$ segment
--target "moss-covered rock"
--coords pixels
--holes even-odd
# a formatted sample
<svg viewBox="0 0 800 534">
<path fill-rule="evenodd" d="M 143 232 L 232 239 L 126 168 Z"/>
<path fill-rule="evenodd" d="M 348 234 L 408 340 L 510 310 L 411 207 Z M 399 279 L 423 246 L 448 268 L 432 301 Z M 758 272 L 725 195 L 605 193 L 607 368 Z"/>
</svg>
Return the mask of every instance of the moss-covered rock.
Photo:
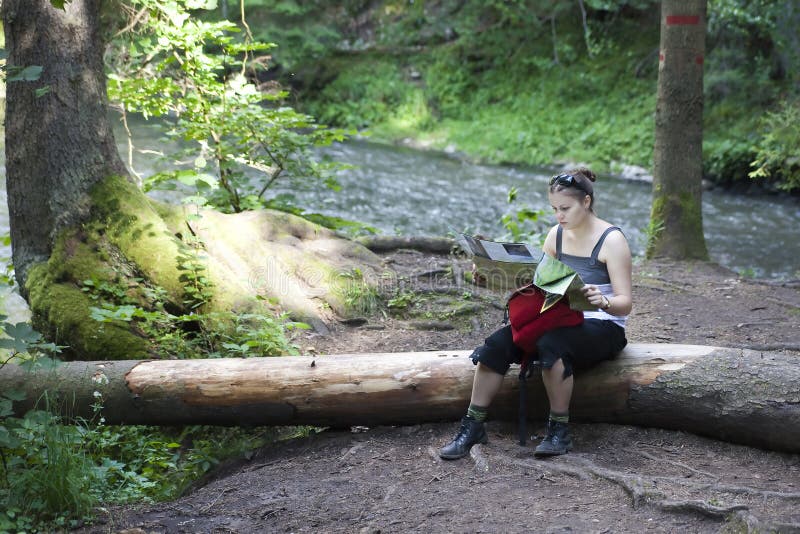
<svg viewBox="0 0 800 534">
<path fill-rule="evenodd" d="M 359 306 L 353 306 L 355 294 L 360 287 L 366 297 L 370 296 L 369 288 L 378 283 L 377 274 L 380 269 L 378 257 L 361 245 L 339 237 L 330 230 L 291 214 L 272 210 L 263 210 L 236 214 L 225 214 L 209 211 L 204 212 L 201 219 L 192 223 L 193 232 L 203 241 L 208 267 L 209 275 L 215 286 L 215 296 L 211 304 L 214 309 L 229 309 L 246 312 L 270 299 L 297 319 L 310 322 L 320 329 L 332 318 L 357 314 Z"/>
<path fill-rule="evenodd" d="M 134 321 L 99 322 L 93 319 L 91 309 L 106 304 L 134 306 L 149 311 L 157 309 L 180 315 L 195 309 L 204 312 L 262 313 L 285 312 L 324 331 L 329 321 L 362 313 L 365 306 L 377 299 L 379 259 L 363 246 L 335 235 L 332 231 L 293 215 L 270 210 L 232 214 L 204 211 L 201 218 L 188 223 L 182 208 L 151 201 L 125 177 L 111 176 L 90 191 L 92 206 L 90 219 L 57 235 L 49 261 L 32 266 L 26 284 L 35 326 L 55 342 L 68 347 L 65 356 L 76 359 L 136 359 L 156 356 L 153 343 Z"/>
</svg>

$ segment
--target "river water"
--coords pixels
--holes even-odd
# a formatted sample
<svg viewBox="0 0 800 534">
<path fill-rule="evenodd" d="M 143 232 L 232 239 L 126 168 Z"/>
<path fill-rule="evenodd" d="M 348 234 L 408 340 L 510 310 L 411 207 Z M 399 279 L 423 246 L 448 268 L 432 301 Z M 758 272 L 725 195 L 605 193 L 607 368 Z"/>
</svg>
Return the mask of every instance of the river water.
<svg viewBox="0 0 800 534">
<path fill-rule="evenodd" d="M 490 236 L 505 234 L 499 218 L 510 209 L 507 199 L 508 190 L 514 186 L 520 191 L 516 205 L 526 204 L 535 209 L 549 209 L 546 193 L 550 170 L 507 166 L 476 165 L 444 154 L 355 141 L 329 147 L 324 152 L 334 159 L 355 166 L 339 173 L 341 192 L 311 187 L 292 191 L 307 210 L 364 222 L 387 234 L 414 235 L 447 235 L 452 229 L 467 230 Z M 800 277 L 800 202 L 785 195 L 737 194 L 714 190 L 703 194 L 704 232 L 711 259 L 727 267 L 749 276 L 777 279 Z M 630 242 L 634 255 L 642 255 L 645 244 L 644 231 L 649 217 L 651 186 L 646 183 L 600 175 L 597 182 L 595 211 L 602 217 L 622 227 Z M 133 152 L 133 168 L 145 175 L 166 165 L 153 153 L 165 148 L 154 125 L 138 123 L 134 130 L 138 150 Z M 0 154 L 0 233 L 8 234 L 8 211 L 6 199 L 4 154 Z M 24 305 L 14 302 L 16 297 L 9 295 L 6 304 L 12 314 Z M 3 267 L 10 257 L 10 248 L 0 246 Z M 126 143 L 120 142 L 121 153 L 127 154 Z M 120 131 L 117 139 L 125 139 Z"/>
<path fill-rule="evenodd" d="M 416 235 L 446 235 L 451 228 L 461 230 L 466 229 L 491 236 L 503 235 L 504 231 L 499 218 L 510 209 L 507 199 L 508 190 L 514 185 L 519 191 L 517 203 L 550 210 L 546 192 L 552 169 L 475 165 L 441 154 L 360 142 L 351 142 L 333 147 L 328 152 L 334 159 L 352 164 L 357 167 L 341 173 L 342 192 L 336 193 L 322 188 L 303 193 L 303 200 L 310 209 L 367 222 L 388 234 Z M 703 192 L 704 232 L 711 259 L 746 275 L 767 278 L 788 278 L 800 276 L 800 202 L 784 195 L 736 194 L 714 190 Z M 620 226 L 629 238 L 634 255 L 642 255 L 645 247 L 644 229 L 648 224 L 651 199 L 651 184 L 600 175 L 595 185 L 595 210 L 599 216 Z"/>
</svg>

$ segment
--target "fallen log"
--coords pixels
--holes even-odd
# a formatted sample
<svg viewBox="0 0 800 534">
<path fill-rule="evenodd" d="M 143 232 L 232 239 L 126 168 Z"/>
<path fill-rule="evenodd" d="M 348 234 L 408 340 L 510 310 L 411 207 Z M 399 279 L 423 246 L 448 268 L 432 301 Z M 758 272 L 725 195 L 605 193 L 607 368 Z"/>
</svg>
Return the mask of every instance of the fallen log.
<svg viewBox="0 0 800 534">
<path fill-rule="evenodd" d="M 108 424 L 316 425 L 337 427 L 405 424 L 460 419 L 468 402 L 474 369 L 466 351 L 434 351 L 428 352 L 355 354 L 239 359 L 69 362 L 50 370 L 30 373 L 12 364 L 0 368 L 0 391 L 23 390 L 28 398 L 14 403 L 15 413 L 20 414 L 33 407 L 43 391 L 69 415 L 92 417 L 92 405 L 102 399 L 102 414 Z M 788 452 L 800 452 L 800 361 L 790 354 L 703 346 L 660 344 L 631 344 L 617 359 L 607 362 L 577 377 L 571 410 L 574 421 L 632 424 L 682 430 L 723 440 Z M 516 418 L 518 383 L 513 368 L 492 408 L 492 418 Z M 529 380 L 529 414 L 544 417 L 548 406 L 540 378 Z"/>
</svg>

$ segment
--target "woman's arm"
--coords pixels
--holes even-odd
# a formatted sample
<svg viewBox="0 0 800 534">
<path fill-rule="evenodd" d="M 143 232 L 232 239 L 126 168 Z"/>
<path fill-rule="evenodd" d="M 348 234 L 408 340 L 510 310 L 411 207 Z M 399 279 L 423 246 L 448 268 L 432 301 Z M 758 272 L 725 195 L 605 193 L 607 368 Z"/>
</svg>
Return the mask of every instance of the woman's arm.
<svg viewBox="0 0 800 534">
<path fill-rule="evenodd" d="M 621 316 L 630 314 L 632 307 L 632 266 L 631 253 L 626 239 L 621 232 L 611 232 L 606 238 L 598 258 L 606 263 L 615 297 L 608 299 L 610 306 L 604 310 L 613 315 Z"/>
</svg>

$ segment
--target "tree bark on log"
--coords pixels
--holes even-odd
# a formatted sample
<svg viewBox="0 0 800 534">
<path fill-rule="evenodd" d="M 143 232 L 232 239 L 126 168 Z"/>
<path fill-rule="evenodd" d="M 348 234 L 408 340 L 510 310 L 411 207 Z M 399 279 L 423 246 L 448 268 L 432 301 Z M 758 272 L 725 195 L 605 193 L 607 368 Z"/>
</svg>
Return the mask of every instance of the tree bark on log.
<svg viewBox="0 0 800 534">
<path fill-rule="evenodd" d="M 67 415 L 90 417 L 99 391 L 107 424 L 313 425 L 338 427 L 416 423 L 459 419 L 468 405 L 473 373 L 468 351 L 433 351 L 410 353 L 379 353 L 243 359 L 71 362 L 47 371 L 27 372 L 11 364 L 0 369 L 0 389 L 26 391 L 28 399 L 14 404 L 16 414 L 27 412 L 46 389 L 51 405 L 55 398 Z M 794 453 L 800 453 L 800 370 L 796 356 L 782 353 L 690 345 L 632 344 L 617 357 L 577 377 L 571 408 L 574 421 L 631 424 L 682 430 L 727 441 Z M 492 407 L 492 418 L 514 419 L 517 412 L 518 381 L 512 370 Z M 548 404 L 540 378 L 529 380 L 529 413 L 544 417 Z"/>
</svg>

